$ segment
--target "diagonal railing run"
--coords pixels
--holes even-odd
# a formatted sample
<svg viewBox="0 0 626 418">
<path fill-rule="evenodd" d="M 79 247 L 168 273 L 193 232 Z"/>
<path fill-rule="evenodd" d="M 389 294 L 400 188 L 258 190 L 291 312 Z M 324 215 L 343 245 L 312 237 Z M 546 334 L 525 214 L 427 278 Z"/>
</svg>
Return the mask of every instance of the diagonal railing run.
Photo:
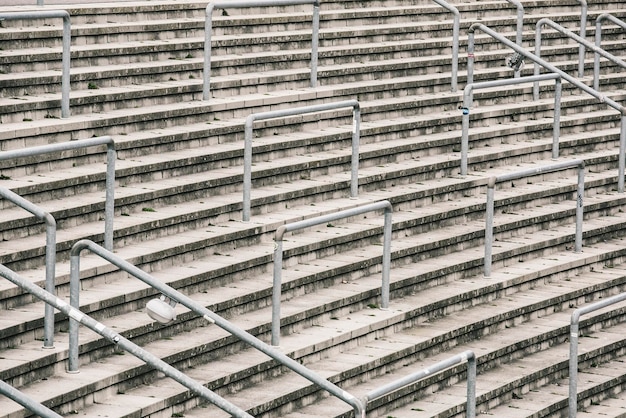
<svg viewBox="0 0 626 418">
<path fill-rule="evenodd" d="M 473 68 L 475 41 L 475 31 L 480 30 L 495 39 L 512 49 L 521 55 L 526 57 L 549 71 L 560 75 L 562 79 L 567 81 L 616 110 L 620 113 L 621 120 L 620 141 L 620 148 L 618 156 L 618 192 L 624 193 L 624 175 L 626 164 L 626 108 L 615 101 L 583 83 L 560 69 L 512 42 L 483 24 L 479 23 L 473 23 L 468 30 L 468 54 L 467 69 L 468 73 L 467 78 L 470 84 L 473 79 Z"/>
<path fill-rule="evenodd" d="M 181 304 L 210 322 L 215 324 L 227 332 L 261 352 L 353 407 L 356 418 L 365 418 L 365 410 L 360 400 L 298 362 L 245 331 L 171 287 L 161 282 L 149 274 L 116 255 L 89 240 L 79 240 L 72 248 L 70 258 L 70 304 L 77 309 L 79 305 L 80 281 L 80 254 L 82 250 L 88 249 L 95 254 L 157 290 L 169 298 L 171 302 Z M 69 371 L 78 369 L 78 324 L 70 319 L 70 327 L 69 331 L 70 347 Z"/>
<path fill-rule="evenodd" d="M 70 318 L 70 323 L 80 323 L 103 337 L 108 341 L 128 352 L 189 389 L 200 396 L 236 417 L 241 418 L 253 418 L 252 416 L 219 396 L 162 360 L 140 347 L 64 301 L 26 280 L 5 266 L 0 264 L 0 275 L 34 296 L 65 314 Z"/>
</svg>

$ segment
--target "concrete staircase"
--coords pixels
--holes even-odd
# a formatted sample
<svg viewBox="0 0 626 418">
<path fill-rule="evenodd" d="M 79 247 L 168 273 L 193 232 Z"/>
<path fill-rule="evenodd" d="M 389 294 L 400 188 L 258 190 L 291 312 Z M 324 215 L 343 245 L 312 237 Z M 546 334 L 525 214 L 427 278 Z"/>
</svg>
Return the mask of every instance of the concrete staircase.
<svg viewBox="0 0 626 418">
<path fill-rule="evenodd" d="M 319 88 L 308 87 L 310 31 L 308 7 L 287 7 L 286 12 L 236 9 L 214 17 L 212 100 L 201 102 L 204 4 L 180 2 L 70 7 L 73 27 L 71 118 L 59 120 L 60 28 L 45 22 L 3 22 L 0 43 L 13 42 L 20 48 L 1 47 L 0 139 L 5 150 L 111 134 L 116 143 L 115 252 L 264 341 L 269 341 L 273 237 L 279 225 L 383 199 L 393 203 L 392 300 L 389 311 L 380 310 L 381 219 L 368 215 L 289 236 L 285 248 L 281 350 L 356 396 L 468 348 L 478 354 L 478 410 L 497 416 L 560 416 L 566 408 L 568 318 L 575 307 L 624 291 L 623 264 L 624 196 L 616 191 L 620 115 L 574 88 L 566 88 L 562 103 L 560 159 L 582 158 L 586 161 L 584 253 L 572 253 L 575 185 L 574 173 L 556 173 L 498 186 L 493 276 L 482 278 L 486 181 L 491 176 L 550 163 L 553 108 L 552 85 L 542 85 L 542 99 L 533 103 L 530 86 L 476 92 L 471 114 L 469 176 L 459 178 L 462 92 L 450 92 L 451 15 L 430 2 L 323 2 L 321 20 Z M 349 407 L 181 307 L 175 324 L 162 327 L 148 318 L 143 309 L 155 290 L 90 254 L 81 260 L 81 309 L 256 416 L 351 416 Z M 222 416 L 222 412 L 85 329 L 80 336 L 81 374 L 67 374 L 67 319 L 58 314 L 54 350 L 41 350 L 43 306 L 6 281 L 1 281 L 0 377 L 66 416 Z M 68 297 L 69 249 L 80 238 L 103 242 L 104 154 L 103 149 L 1 163 L 2 185 L 52 212 L 58 224 L 57 294 Z M 585 318 L 581 371 L 609 376 L 581 384 L 581 408 L 597 408 L 622 391 L 622 307 Z M 348 110 L 255 123 L 252 222 L 240 222 L 244 119 L 249 113 L 334 101 L 358 98 L 362 113 L 358 200 L 349 198 L 351 115 Z M 463 365 L 368 404 L 368 416 L 462 416 L 464 407 Z M 44 226 L 8 202 L 2 202 L 0 262 L 39 284 L 43 283 Z M 502 2 L 459 2 L 465 28 L 478 19 L 512 38 L 515 30 L 515 10 Z M 580 17 L 576 2 L 525 1 L 525 44 L 532 45 L 535 21 L 546 15 L 573 28 Z M 480 35 L 476 81 L 513 76 L 504 59 L 511 53 Z M 576 71 L 578 48 L 555 36 L 541 55 L 566 71 Z M 602 90 L 616 102 L 624 99 L 623 78 L 613 66 L 604 64 Z M 603 30 L 604 47 L 619 55 L 622 32 L 610 26 Z M 601 13 L 624 9 L 621 1 L 590 2 L 590 21 Z M 20 406 L 1 398 L 1 417 L 30 416 Z M 462 57 L 459 78 L 461 89 L 466 78 Z"/>
</svg>

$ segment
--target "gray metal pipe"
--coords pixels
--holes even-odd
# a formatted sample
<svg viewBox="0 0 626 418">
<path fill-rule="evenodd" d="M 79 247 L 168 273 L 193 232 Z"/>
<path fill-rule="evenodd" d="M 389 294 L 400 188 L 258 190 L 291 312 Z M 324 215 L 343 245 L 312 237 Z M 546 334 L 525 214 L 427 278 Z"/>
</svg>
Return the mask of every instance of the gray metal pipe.
<svg viewBox="0 0 626 418">
<path fill-rule="evenodd" d="M 569 384 L 568 415 L 569 418 L 575 418 L 577 414 L 577 392 L 578 370 L 578 358 L 579 328 L 580 318 L 584 315 L 626 300 L 626 292 L 613 296 L 577 309 L 572 314 L 570 324 L 570 329 L 569 368 Z"/>
<path fill-rule="evenodd" d="M 391 250 L 392 216 L 393 209 L 391 203 L 385 200 L 337 212 L 283 225 L 278 228 L 275 233 L 275 241 L 273 277 L 272 312 L 272 331 L 271 344 L 274 346 L 279 346 L 280 334 L 280 315 L 283 257 L 283 237 L 285 233 L 310 227 L 374 211 L 384 210 L 383 257 L 382 262 L 381 309 L 388 309 L 389 305 L 390 270 Z"/>
<path fill-rule="evenodd" d="M 476 374 L 477 371 L 475 352 L 467 350 L 462 353 L 439 362 L 432 366 L 406 376 L 389 383 L 371 391 L 365 395 L 363 403 L 366 405 L 371 400 L 376 399 L 403 387 L 421 380 L 436 373 L 447 369 L 458 364 L 467 363 L 467 390 L 466 413 L 466 418 L 474 418 L 476 415 Z"/>
<path fill-rule="evenodd" d="M 497 183 L 519 179 L 541 174 L 563 170 L 571 168 L 578 168 L 577 192 L 576 203 L 576 213 L 575 252 L 579 254 L 582 250 L 582 235 L 584 184 L 584 170 L 585 164 L 583 160 L 570 160 L 511 173 L 506 173 L 499 176 L 491 176 L 488 183 L 486 211 L 484 273 L 484 277 L 488 279 L 491 275 L 493 235 L 494 207 L 494 190 Z"/>
<path fill-rule="evenodd" d="M 583 50 L 582 58 L 584 58 L 584 51 L 585 47 L 590 49 L 596 54 L 602 55 L 604 57 L 623 68 L 626 68 L 626 62 L 612 54 L 602 49 L 598 46 L 586 40 L 560 25 L 547 18 L 541 18 L 536 25 L 536 35 L 535 54 L 540 58 L 541 50 L 541 28 L 545 25 L 549 26 L 566 36 L 574 40 L 579 43 Z M 598 73 L 594 72 L 594 90 L 598 90 L 596 86 L 600 84 L 597 79 Z M 534 71 L 535 76 L 539 73 L 539 66 L 535 62 Z M 536 100 L 538 95 L 538 88 L 536 84 L 534 94 Z M 584 68 L 584 61 L 583 63 L 583 70 Z"/>
<path fill-rule="evenodd" d="M 1 380 L 0 381 L 0 394 L 1 394 L 18 403 L 30 411 L 36 414 L 37 416 L 45 418 L 61 418 L 63 417 L 22 392 L 16 389 L 12 386 Z"/>
<path fill-rule="evenodd" d="M 148 352 L 84 313 L 48 292 L 22 278 L 15 272 L 0 264 L 0 275 L 34 296 L 57 309 L 68 316 L 71 322 L 76 322 L 82 324 L 103 337 L 156 369 L 189 389 L 198 395 L 234 416 L 244 418 L 253 418 L 249 414 L 217 395 L 199 383 L 187 376 L 157 357 Z"/>
<path fill-rule="evenodd" d="M 68 118 L 70 115 L 70 104 L 69 100 L 70 92 L 70 67 L 71 25 L 70 16 L 68 12 L 64 10 L 36 10 L 38 11 L 16 12 L 12 12 L 0 13 L 0 21 L 5 20 L 24 20 L 48 18 L 63 18 L 62 53 L 62 84 L 61 88 L 62 92 L 61 105 L 61 118 Z M 43 5 L 43 0 L 40 4 Z"/>
<path fill-rule="evenodd" d="M 352 406 L 355 412 L 355 416 L 365 418 L 365 410 L 360 400 L 302 365 L 298 362 L 272 347 L 218 315 L 169 286 L 161 282 L 142 270 L 109 251 L 88 240 L 80 240 L 72 247 L 70 255 L 70 302 L 72 306 L 77 307 L 79 303 L 80 281 L 80 254 L 82 250 L 88 249 L 93 253 L 106 260 L 152 287 L 175 302 L 181 304 L 202 317 L 218 326 L 242 341 L 250 345 L 311 382 Z M 78 327 L 70 320 L 70 368 L 77 370 L 78 362 Z"/>
<path fill-rule="evenodd" d="M 0 152 L 0 161 L 36 156 L 49 153 L 67 151 L 103 145 L 107 145 L 107 166 L 106 175 L 105 220 L 104 245 L 108 250 L 113 250 L 113 242 L 114 232 L 113 227 L 114 217 L 115 171 L 116 153 L 114 140 L 109 136 L 102 136 L 78 140 L 44 145 Z"/>
<path fill-rule="evenodd" d="M 604 20 L 608 20 L 617 25 L 623 29 L 626 29 L 626 22 L 619 19 L 614 16 L 607 13 L 602 13 L 596 20 L 595 43 L 596 48 L 601 49 L 601 41 L 602 23 Z M 600 59 L 600 52 L 594 52 L 594 73 L 593 77 L 594 81 L 594 89 L 599 90 Z"/>
<path fill-rule="evenodd" d="M 523 27 L 524 9 L 522 3 L 518 0 L 504 0 L 516 6 L 517 10 L 516 38 L 516 44 L 522 47 L 523 33 Z M 521 69 L 515 69 L 514 77 L 519 77 Z"/>
<path fill-rule="evenodd" d="M 211 53 L 212 25 L 212 14 L 215 9 L 239 8 L 260 7 L 277 6 L 300 5 L 305 5 L 309 4 L 313 5 L 312 27 L 312 42 L 310 87 L 317 87 L 317 81 L 318 52 L 319 44 L 319 16 L 320 4 L 319 0 L 233 0 L 231 1 L 210 1 L 206 7 L 205 28 L 204 61 L 203 70 L 203 100 L 210 100 L 210 94 Z"/>
<path fill-rule="evenodd" d="M 553 158 L 558 158 L 558 142 L 560 130 L 560 112 L 561 90 L 561 79 L 560 75 L 553 73 L 512 79 L 497 80 L 484 82 L 472 83 L 467 84 L 464 90 L 462 110 L 462 126 L 461 149 L 461 161 L 460 176 L 466 176 L 468 171 L 469 133 L 469 117 L 473 99 L 473 91 L 479 89 L 497 87 L 549 80 L 554 79 L 556 84 L 555 93 L 555 101 L 553 131 L 553 148 L 552 150 Z"/>
<path fill-rule="evenodd" d="M 0 197 L 4 198 L 34 215 L 40 220 L 44 221 L 46 225 L 46 242 L 45 265 L 45 289 L 53 296 L 56 292 L 55 276 L 56 256 L 56 221 L 52 215 L 7 188 L 0 187 Z M 43 348 L 54 348 L 54 309 L 49 305 L 45 305 L 44 312 L 44 343 Z"/>
<path fill-rule="evenodd" d="M 448 10 L 453 13 L 453 32 L 452 55 L 451 82 L 451 91 L 456 93 L 458 82 L 458 71 L 459 49 L 460 20 L 460 13 L 458 9 L 454 6 L 443 0 L 433 0 L 434 2 Z"/>
<path fill-rule="evenodd" d="M 250 219 L 251 213 L 252 164 L 252 152 L 253 130 L 254 122 L 258 121 L 325 111 L 339 109 L 348 107 L 353 109 L 352 142 L 351 175 L 351 197 L 355 199 L 358 195 L 358 178 L 360 135 L 360 106 L 358 100 L 345 100 L 347 101 L 333 102 L 301 107 L 282 109 L 274 111 L 262 112 L 250 114 L 245 120 L 244 155 L 243 198 L 242 220 L 247 223 Z"/>
</svg>

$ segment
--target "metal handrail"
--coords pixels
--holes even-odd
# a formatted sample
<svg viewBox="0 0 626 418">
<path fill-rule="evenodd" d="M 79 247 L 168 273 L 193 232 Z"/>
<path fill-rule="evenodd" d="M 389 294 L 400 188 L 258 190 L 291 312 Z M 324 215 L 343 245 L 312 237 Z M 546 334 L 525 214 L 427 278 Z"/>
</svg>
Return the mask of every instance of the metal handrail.
<svg viewBox="0 0 626 418">
<path fill-rule="evenodd" d="M 70 90 L 70 64 L 71 26 L 70 16 L 68 12 L 64 10 L 38 10 L 40 11 L 17 12 L 12 12 L 0 13 L 0 21 L 5 20 L 37 19 L 46 18 L 63 18 L 62 55 L 62 82 L 61 88 L 62 92 L 61 105 L 61 118 L 68 118 L 70 115 L 70 104 L 69 100 Z M 43 0 L 41 0 L 41 5 L 43 5 Z"/>
<path fill-rule="evenodd" d="M 460 175 L 467 176 L 468 166 L 469 132 L 469 116 L 473 98 L 473 91 L 477 89 L 489 88 L 537 81 L 541 81 L 555 79 L 555 104 L 554 109 L 553 140 L 552 155 L 554 159 L 558 158 L 559 152 L 560 110 L 561 93 L 562 89 L 561 76 L 557 74 L 551 73 L 542 75 L 524 77 L 513 79 L 507 79 L 467 84 L 464 90 L 464 97 L 463 104 L 461 108 L 462 112 L 461 162 Z"/>
<path fill-rule="evenodd" d="M 610 98 L 604 95 L 546 61 L 520 47 L 506 38 L 484 25 L 479 23 L 473 23 L 468 30 L 469 37 L 468 42 L 468 60 L 467 65 L 468 77 L 468 83 L 472 82 L 473 77 L 474 43 L 475 31 L 480 30 L 512 49 L 521 55 L 530 59 L 549 71 L 560 75 L 565 80 L 618 111 L 621 116 L 620 147 L 618 158 L 618 192 L 624 193 L 624 174 L 626 166 L 626 108 L 621 105 Z"/>
<path fill-rule="evenodd" d="M 399 379 L 367 393 L 364 398 L 365 405 L 370 401 L 385 395 L 393 391 L 413 383 L 458 364 L 467 362 L 467 390 L 466 413 L 466 418 L 474 418 L 476 415 L 476 376 L 477 372 L 476 359 L 474 352 L 470 350 L 467 350 L 462 353 L 451 357 L 422 370 Z"/>
<path fill-rule="evenodd" d="M 251 205 L 252 169 L 252 152 L 253 126 L 255 121 L 271 119 L 339 109 L 349 107 L 353 109 L 352 142 L 351 173 L 351 197 L 356 198 L 358 194 L 358 178 L 359 156 L 360 128 L 360 106 L 358 100 L 346 100 L 346 101 L 326 103 L 322 104 L 264 112 L 250 114 L 246 119 L 245 126 L 243 196 L 242 220 L 246 222 L 250 220 Z"/>
<path fill-rule="evenodd" d="M 595 42 L 595 46 L 599 49 L 601 49 L 601 43 L 602 21 L 605 20 L 609 20 L 623 29 L 626 29 L 626 22 L 623 21 L 612 15 L 604 13 L 597 17 L 596 21 Z M 599 83 L 600 61 L 600 52 L 594 52 L 594 88 L 599 91 Z"/>
<path fill-rule="evenodd" d="M 249 414 L 217 395 L 205 387 L 157 357 L 113 331 L 104 325 L 54 295 L 27 281 L 5 266 L 0 264 L 0 275 L 34 296 L 67 315 L 70 319 L 70 323 L 81 324 L 89 328 L 117 346 L 128 352 L 189 389 L 200 396 L 236 417 L 243 418 L 253 418 Z"/>
<path fill-rule="evenodd" d="M 356 417 L 365 418 L 365 410 L 360 400 L 276 349 L 236 326 L 220 316 L 169 286 L 159 281 L 147 273 L 111 252 L 88 240 L 79 240 L 72 248 L 70 258 L 70 304 L 74 307 L 79 307 L 80 277 L 80 254 L 82 250 L 88 249 L 95 254 L 157 290 L 174 302 L 181 304 L 210 322 L 215 324 L 227 332 L 265 354 L 296 373 L 352 406 Z M 69 353 L 69 370 L 78 370 L 78 325 L 70 320 L 69 337 L 70 344 Z"/>
<path fill-rule="evenodd" d="M 319 42 L 319 13 L 320 5 L 319 0 L 231 0 L 229 1 L 210 1 L 206 7 L 204 53 L 203 84 L 203 100 L 210 100 L 210 94 L 211 51 L 212 24 L 212 14 L 214 9 L 258 7 L 295 5 L 313 4 L 312 26 L 313 28 L 312 39 L 311 68 L 310 87 L 316 87 L 317 83 L 318 48 Z"/>
<path fill-rule="evenodd" d="M 524 9 L 522 3 L 518 0 L 504 0 L 516 6 L 517 10 L 516 38 L 516 44 L 522 47 L 523 33 L 523 27 Z M 514 77 L 520 77 L 521 68 L 516 67 L 514 73 Z"/>
<path fill-rule="evenodd" d="M 536 32 L 535 55 L 540 58 L 541 50 L 541 29 L 543 25 L 547 25 L 551 27 L 566 36 L 578 42 L 583 48 L 588 48 L 595 53 L 603 56 L 623 68 L 626 68 L 626 62 L 592 43 L 587 41 L 574 33 L 553 21 L 547 18 L 541 18 L 536 25 Z M 596 86 L 600 84 L 597 79 L 599 73 L 594 72 L 594 89 L 598 90 Z M 535 75 L 539 74 L 539 66 L 535 62 L 534 71 Z M 535 86 L 534 95 L 536 100 L 538 96 L 538 85 Z"/>
<path fill-rule="evenodd" d="M 0 381 L 0 394 L 1 394 L 18 403 L 30 411 L 36 414 L 40 417 L 47 418 L 62 418 L 62 416 L 51 410 L 42 404 L 36 401 L 29 396 L 18 390 L 12 386 L 1 380 Z"/>
<path fill-rule="evenodd" d="M 48 212 L 39 207 L 10 190 L 0 186 L 0 197 L 4 198 L 34 215 L 39 219 L 44 221 L 46 225 L 46 241 L 45 264 L 45 289 L 53 295 L 56 293 L 55 275 L 56 259 L 56 222 L 53 216 Z M 54 309 L 50 306 L 46 304 L 44 314 L 44 348 L 54 348 Z"/>
<path fill-rule="evenodd" d="M 79 140 L 50 144 L 39 146 L 0 152 L 0 161 L 12 160 L 12 159 L 36 156 L 44 154 L 80 149 L 103 145 L 107 145 L 107 167 L 106 176 L 105 219 L 104 246 L 109 250 L 113 251 L 113 239 L 114 203 L 115 171 L 116 153 L 114 140 L 109 136 L 102 136 Z"/>
<path fill-rule="evenodd" d="M 436 3 L 453 13 L 454 17 L 453 20 L 453 33 L 452 56 L 451 83 L 451 92 L 457 92 L 458 76 L 459 47 L 460 19 L 460 13 L 458 9 L 454 6 L 448 3 L 444 0 L 432 0 Z"/>
<path fill-rule="evenodd" d="M 484 271 L 484 277 L 489 278 L 491 274 L 493 235 L 494 203 L 494 195 L 496 183 L 519 179 L 545 173 L 563 170 L 576 167 L 578 170 L 578 180 L 576 206 L 576 221 L 575 244 L 574 248 L 576 253 L 582 252 L 582 233 L 583 211 L 584 183 L 584 170 L 585 164 L 583 160 L 572 160 L 512 173 L 508 173 L 498 176 L 491 176 L 488 183 L 486 211 L 485 242 Z"/>
<path fill-rule="evenodd" d="M 626 300 L 626 292 L 613 296 L 577 309 L 571 315 L 570 330 L 569 365 L 569 386 L 568 409 L 568 418 L 575 418 L 577 414 L 577 389 L 578 367 L 579 322 L 581 316 Z"/>
<path fill-rule="evenodd" d="M 391 254 L 392 211 L 392 204 L 388 201 L 381 201 L 337 212 L 283 225 L 278 228 L 275 233 L 273 280 L 272 309 L 272 333 L 271 344 L 279 347 L 280 331 L 281 278 L 283 263 L 283 237 L 285 233 L 302 229 L 374 211 L 384 210 L 383 249 L 382 267 L 381 304 L 381 309 L 389 309 L 390 264 Z"/>
</svg>

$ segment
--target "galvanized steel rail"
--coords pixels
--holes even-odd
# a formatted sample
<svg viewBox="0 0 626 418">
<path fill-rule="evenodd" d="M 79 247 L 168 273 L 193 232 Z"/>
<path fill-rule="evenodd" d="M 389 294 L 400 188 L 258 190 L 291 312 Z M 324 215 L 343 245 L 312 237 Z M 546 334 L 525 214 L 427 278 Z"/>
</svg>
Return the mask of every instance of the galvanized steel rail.
<svg viewBox="0 0 626 418">
<path fill-rule="evenodd" d="M 594 303 L 593 303 L 577 309 L 571 314 L 570 329 L 569 368 L 569 386 L 568 409 L 568 418 L 575 418 L 577 414 L 577 392 L 578 370 L 578 357 L 579 329 L 580 317 L 584 315 L 626 300 L 626 293 L 622 293 Z"/>
<path fill-rule="evenodd" d="M 272 309 L 272 327 L 271 344 L 274 346 L 279 346 L 280 336 L 280 315 L 281 293 L 283 258 L 283 238 L 285 233 L 302 229 L 338 220 L 374 211 L 384 210 L 382 273 L 381 300 L 382 298 L 381 309 L 388 309 L 389 305 L 389 294 L 390 272 L 392 220 L 392 206 L 390 202 L 386 201 L 381 201 L 337 212 L 283 225 L 278 228 L 275 233 L 273 280 Z"/>
<path fill-rule="evenodd" d="M 454 17 L 453 20 L 453 33 L 452 56 L 451 81 L 451 92 L 457 92 L 458 76 L 459 47 L 460 19 L 460 13 L 458 9 L 454 6 L 450 4 L 443 0 L 432 0 L 436 3 L 453 13 Z"/>
<path fill-rule="evenodd" d="M 210 100 L 210 94 L 211 51 L 212 25 L 212 14 L 215 9 L 240 8 L 278 6 L 299 5 L 304 5 L 309 4 L 313 5 L 312 27 L 312 45 L 310 87 L 317 87 L 318 46 L 319 44 L 319 13 L 320 5 L 319 0 L 232 0 L 230 1 L 211 1 L 206 7 L 205 30 L 204 58 L 203 79 L 203 100 Z"/>
<path fill-rule="evenodd" d="M 541 57 L 541 28 L 545 25 L 549 26 L 566 36 L 574 40 L 580 44 L 584 51 L 585 47 L 590 49 L 597 55 L 601 55 L 623 68 L 626 68 L 626 62 L 601 48 L 577 35 L 555 22 L 547 18 L 542 18 L 536 23 L 535 56 Z M 598 91 L 599 80 L 598 82 L 599 72 L 594 72 L 594 89 Z M 535 62 L 534 71 L 535 75 L 539 74 L 539 65 Z M 536 85 L 534 94 L 536 100 L 538 96 L 538 86 Z M 582 57 L 584 59 L 584 53 Z"/>
<path fill-rule="evenodd" d="M 253 130 L 254 122 L 257 121 L 305 114 L 339 109 L 348 107 L 353 109 L 352 142 L 351 173 L 351 197 L 356 198 L 358 194 L 358 178 L 359 156 L 360 128 L 360 106 L 358 100 L 348 100 L 346 101 L 336 102 L 264 112 L 250 114 L 246 120 L 245 125 L 243 197 L 242 221 L 247 222 L 250 220 L 251 204 L 252 172 L 252 150 Z"/>
<path fill-rule="evenodd" d="M 365 418 L 365 410 L 360 400 L 276 349 L 272 347 L 203 306 L 168 285 L 161 282 L 152 276 L 118 256 L 89 240 L 79 240 L 72 248 L 70 258 L 70 305 L 77 309 L 79 305 L 80 279 L 80 254 L 82 250 L 87 249 L 102 258 L 157 290 L 174 302 L 179 303 L 208 321 L 215 324 L 227 332 L 256 349 L 333 395 L 352 406 L 355 412 L 355 417 Z M 69 339 L 70 343 L 68 371 L 78 371 L 78 324 L 70 319 Z M 212 401 L 217 406 L 221 408 L 218 404 Z"/>
<path fill-rule="evenodd" d="M 553 130 L 553 139 L 552 156 L 554 159 L 558 158 L 559 152 L 560 114 L 560 106 L 562 87 L 561 76 L 557 74 L 551 73 L 548 74 L 511 79 L 498 80 L 467 84 L 464 90 L 463 104 L 461 108 L 462 112 L 461 162 L 460 175 L 466 177 L 468 169 L 469 132 L 469 117 L 473 99 L 473 90 L 488 88 L 531 82 L 555 79 L 555 100 Z"/>
<path fill-rule="evenodd" d="M 621 28 L 626 30 L 626 22 L 619 19 L 612 15 L 606 13 L 602 13 L 596 20 L 595 45 L 598 50 L 601 50 L 602 26 L 602 22 L 607 19 Z M 594 88 L 599 91 L 600 56 L 600 53 L 596 51 L 594 53 Z"/>
<path fill-rule="evenodd" d="M 0 381 L 0 393 L 18 403 L 30 411 L 36 414 L 40 417 L 47 418 L 61 418 L 63 417 L 22 392 L 16 389 L 12 386 L 1 380 Z"/>
<path fill-rule="evenodd" d="M 476 377 L 477 371 L 476 358 L 474 352 L 470 350 L 467 350 L 462 353 L 451 357 L 422 370 L 399 379 L 367 393 L 364 398 L 365 405 L 370 401 L 385 395 L 393 391 L 423 379 L 427 377 L 456 365 L 467 362 L 467 390 L 466 413 L 466 418 L 474 418 L 476 415 Z"/>
<path fill-rule="evenodd" d="M 24 279 L 5 266 L 0 264 L 0 275 L 34 296 L 67 315 L 70 319 L 70 323 L 82 324 L 103 337 L 108 341 L 128 352 L 189 389 L 200 396 L 236 417 L 245 418 L 253 417 L 212 392 L 208 389 L 162 360 L 128 340 L 66 302 Z"/>
<path fill-rule="evenodd" d="M 0 161 L 3 161 L 27 157 L 38 156 L 44 154 L 81 149 L 97 146 L 106 145 L 107 149 L 107 160 L 105 206 L 105 219 L 104 246 L 109 250 L 113 251 L 113 239 L 114 203 L 115 171 L 116 153 L 114 140 L 109 136 L 101 136 L 80 140 L 57 143 L 39 146 L 0 152 Z"/>
<path fill-rule="evenodd" d="M 468 30 L 468 51 L 467 70 L 468 74 L 467 78 L 469 83 L 473 83 L 474 39 L 476 30 L 480 30 L 490 36 L 512 49 L 521 55 L 527 57 L 547 70 L 560 75 L 562 79 L 567 81 L 616 110 L 620 113 L 621 117 L 620 146 L 618 157 L 618 192 L 624 193 L 624 174 L 626 166 L 626 108 L 615 101 L 583 83 L 560 69 L 512 42 L 506 38 L 484 25 L 479 23 L 473 23 Z"/>
<path fill-rule="evenodd" d="M 578 168 L 578 180 L 576 206 L 576 215 L 575 252 L 578 253 L 582 251 L 582 232 L 583 210 L 584 186 L 584 169 L 585 165 L 583 160 L 571 160 L 517 172 L 509 173 L 498 176 L 493 176 L 489 179 L 488 184 L 486 210 L 485 243 L 484 270 L 484 277 L 488 278 L 491 274 L 493 237 L 494 199 L 495 185 L 500 182 L 516 180 L 536 175 L 573 168 Z"/>
<path fill-rule="evenodd" d="M 45 289 L 53 296 L 56 292 L 55 276 L 56 258 L 56 221 L 52 215 L 41 208 L 8 189 L 0 186 L 0 197 L 6 199 L 34 215 L 39 219 L 44 221 L 46 225 L 45 279 Z M 44 343 L 43 348 L 54 348 L 54 309 L 50 306 L 45 304 L 44 329 Z"/>
<path fill-rule="evenodd" d="M 0 13 L 0 21 L 5 20 L 24 20 L 50 18 L 63 18 L 62 53 L 62 78 L 61 118 L 68 118 L 70 115 L 70 105 L 69 101 L 70 89 L 70 61 L 71 27 L 70 16 L 68 12 L 64 10 L 37 10 L 39 11 L 17 12 L 10 12 Z M 42 0 L 40 5 L 44 5 Z"/>
</svg>

